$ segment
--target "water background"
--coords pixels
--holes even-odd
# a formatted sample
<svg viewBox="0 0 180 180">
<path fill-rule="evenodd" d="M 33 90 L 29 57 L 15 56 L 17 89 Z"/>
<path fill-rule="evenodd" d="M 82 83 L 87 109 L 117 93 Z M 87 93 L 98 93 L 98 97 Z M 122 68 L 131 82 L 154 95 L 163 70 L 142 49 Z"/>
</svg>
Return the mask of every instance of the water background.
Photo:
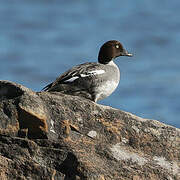
<svg viewBox="0 0 180 180">
<path fill-rule="evenodd" d="M 89 1 L 79 0 L 34 0 L 0 0 L 0 79 L 13 81 L 21 84 L 36 91 L 40 90 L 63 72 L 75 65 L 89 61 L 96 61 L 99 49 L 102 44 L 107 41 L 113 39 L 121 41 L 127 50 L 135 54 L 133 58 L 124 57 L 116 59 L 116 63 L 120 67 L 121 73 L 121 80 L 118 89 L 109 97 L 99 103 L 111 106 L 126 111 L 133 113 L 144 118 L 154 119 L 180 128 L 180 0 L 175 0 L 171 1 L 167 0 L 161 1 L 154 0 L 148 1 L 147 0 L 141 1 L 137 0 L 121 1 L 93 0 Z"/>
</svg>

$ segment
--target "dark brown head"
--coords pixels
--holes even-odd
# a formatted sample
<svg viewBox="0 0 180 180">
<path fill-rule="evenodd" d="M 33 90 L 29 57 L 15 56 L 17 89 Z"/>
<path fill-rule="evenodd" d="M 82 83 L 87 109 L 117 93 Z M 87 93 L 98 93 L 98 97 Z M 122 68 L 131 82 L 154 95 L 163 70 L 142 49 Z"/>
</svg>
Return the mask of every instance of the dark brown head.
<svg viewBox="0 0 180 180">
<path fill-rule="evenodd" d="M 98 62 L 102 64 L 108 64 L 109 62 L 117 57 L 122 56 L 132 56 L 132 54 L 128 53 L 129 52 L 125 50 L 120 42 L 115 40 L 111 40 L 107 42 L 102 45 L 100 49 L 98 58 Z"/>
</svg>

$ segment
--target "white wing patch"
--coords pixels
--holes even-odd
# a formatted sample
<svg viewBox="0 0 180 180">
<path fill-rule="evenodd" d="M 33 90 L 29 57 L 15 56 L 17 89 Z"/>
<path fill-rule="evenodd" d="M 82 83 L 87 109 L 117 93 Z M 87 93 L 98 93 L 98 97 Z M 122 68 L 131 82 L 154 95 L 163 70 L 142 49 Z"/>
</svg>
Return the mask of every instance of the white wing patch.
<svg viewBox="0 0 180 180">
<path fill-rule="evenodd" d="M 75 81 L 77 79 L 81 77 L 84 78 L 82 77 L 86 77 L 94 75 L 99 75 L 105 73 L 105 71 L 103 70 L 93 70 L 95 71 L 91 71 L 86 74 L 80 74 L 80 77 L 76 76 L 72 77 L 71 78 L 64 81 L 65 82 L 70 82 L 70 83 Z"/>
<path fill-rule="evenodd" d="M 103 70 L 96 70 L 88 72 L 88 74 L 80 74 L 81 77 L 85 77 L 93 75 L 99 75 L 105 73 L 105 71 Z"/>
<path fill-rule="evenodd" d="M 64 81 L 65 82 L 72 82 L 79 78 L 78 76 L 75 76 L 69 79 Z"/>
</svg>

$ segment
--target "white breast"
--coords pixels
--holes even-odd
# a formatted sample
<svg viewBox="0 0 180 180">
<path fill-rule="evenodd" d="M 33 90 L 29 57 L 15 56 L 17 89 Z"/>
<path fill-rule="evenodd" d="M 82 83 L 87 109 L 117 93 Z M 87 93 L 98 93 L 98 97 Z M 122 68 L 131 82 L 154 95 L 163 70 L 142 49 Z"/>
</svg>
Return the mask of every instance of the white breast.
<svg viewBox="0 0 180 180">
<path fill-rule="evenodd" d="M 107 97 L 113 93 L 117 87 L 119 83 L 120 82 L 112 81 L 107 81 L 107 82 L 103 84 L 99 87 L 97 89 L 97 96 L 96 94 L 97 100 L 99 100 L 103 99 Z"/>
<path fill-rule="evenodd" d="M 120 72 L 118 66 L 112 61 L 107 65 L 110 66 L 114 67 L 115 68 L 110 68 L 108 72 L 110 75 L 110 76 L 107 81 L 103 83 L 97 88 L 96 93 L 97 93 L 96 95 L 96 99 L 99 100 L 103 99 L 107 97 L 113 93 L 117 87 L 119 83 L 120 79 Z"/>
</svg>

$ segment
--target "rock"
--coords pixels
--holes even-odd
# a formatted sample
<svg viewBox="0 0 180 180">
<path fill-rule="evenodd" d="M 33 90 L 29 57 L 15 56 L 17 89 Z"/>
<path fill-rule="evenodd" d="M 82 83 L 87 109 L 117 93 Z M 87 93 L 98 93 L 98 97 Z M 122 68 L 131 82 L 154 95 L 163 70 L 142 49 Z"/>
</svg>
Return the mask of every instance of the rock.
<svg viewBox="0 0 180 180">
<path fill-rule="evenodd" d="M 1 179 L 22 179 L 77 180 L 130 180 L 153 180 L 158 179 L 176 180 L 180 179 L 180 130 L 174 127 L 159 122 L 155 120 L 143 119 L 130 113 L 97 104 L 87 99 L 79 97 L 67 95 L 61 93 L 35 92 L 18 84 L 6 81 L 0 81 L 0 175 Z"/>
</svg>

